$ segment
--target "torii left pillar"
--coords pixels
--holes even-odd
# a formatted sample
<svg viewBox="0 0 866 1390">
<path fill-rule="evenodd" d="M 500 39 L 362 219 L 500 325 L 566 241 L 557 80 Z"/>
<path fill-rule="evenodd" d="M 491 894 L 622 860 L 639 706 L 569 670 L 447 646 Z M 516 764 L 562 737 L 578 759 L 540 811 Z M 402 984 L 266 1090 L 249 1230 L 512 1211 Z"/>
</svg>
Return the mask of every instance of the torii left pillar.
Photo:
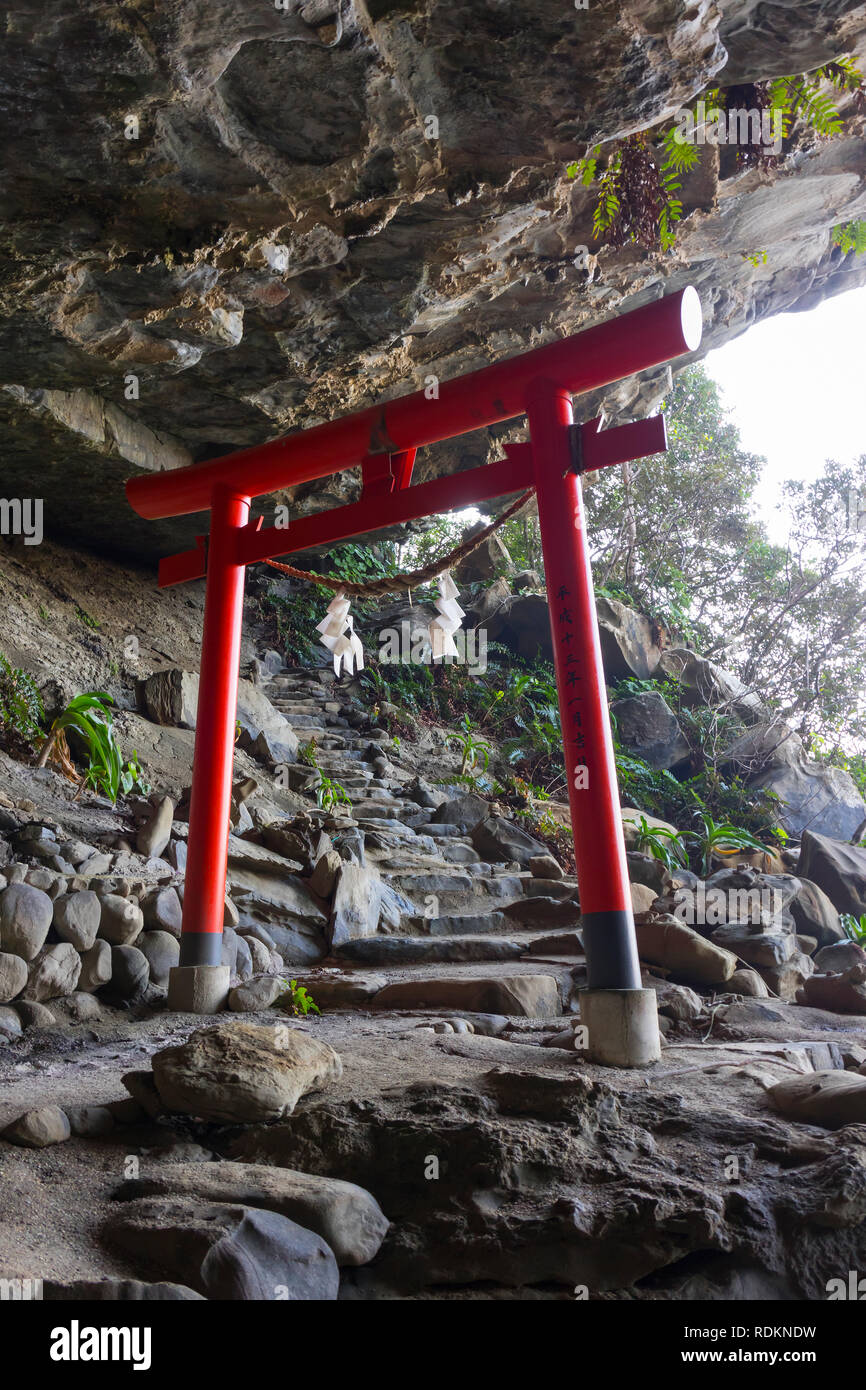
<svg viewBox="0 0 866 1390">
<path fill-rule="evenodd" d="M 168 1006 L 181 1012 L 210 1013 L 220 1010 L 229 992 L 230 967 L 221 963 L 225 906 L 225 889 L 241 639 L 245 565 L 239 561 L 238 537 L 249 520 L 250 498 L 229 486 L 216 486 L 212 497 L 210 538 L 208 543 L 206 589 L 184 899 L 184 927 L 181 937 L 179 966 L 170 972 Z"/>
</svg>

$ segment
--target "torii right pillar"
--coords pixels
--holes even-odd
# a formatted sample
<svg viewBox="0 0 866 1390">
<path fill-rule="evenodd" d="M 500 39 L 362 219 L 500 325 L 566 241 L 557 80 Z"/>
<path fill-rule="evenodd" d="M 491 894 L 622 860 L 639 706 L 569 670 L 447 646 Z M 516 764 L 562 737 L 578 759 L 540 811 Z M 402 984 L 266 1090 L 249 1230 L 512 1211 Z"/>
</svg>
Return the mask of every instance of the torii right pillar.
<svg viewBox="0 0 866 1390">
<path fill-rule="evenodd" d="M 581 480 L 574 463 L 571 394 L 546 379 L 531 382 L 527 399 L 539 521 L 547 588 L 580 899 L 581 925 L 587 964 L 587 987 L 579 996 L 588 1059 L 607 1065 L 633 1067 L 650 1065 L 661 1058 L 655 991 L 642 988 L 633 917 L 612 739 L 585 522 Z"/>
</svg>

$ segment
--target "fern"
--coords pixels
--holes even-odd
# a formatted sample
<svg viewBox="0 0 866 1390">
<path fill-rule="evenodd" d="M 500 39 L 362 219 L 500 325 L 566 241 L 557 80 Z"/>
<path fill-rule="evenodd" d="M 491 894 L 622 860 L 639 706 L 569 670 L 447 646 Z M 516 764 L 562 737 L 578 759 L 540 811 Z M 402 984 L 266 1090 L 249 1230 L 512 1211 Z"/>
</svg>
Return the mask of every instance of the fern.
<svg viewBox="0 0 866 1390">
<path fill-rule="evenodd" d="M 616 247 L 631 241 L 650 249 L 656 244 L 669 251 L 676 241 L 676 225 L 683 216 L 682 179 L 697 167 L 701 154 L 699 141 L 683 138 L 679 121 L 667 125 L 659 136 L 647 130 L 633 134 L 614 146 L 600 174 L 601 145 L 593 146 L 583 158 L 568 165 L 568 177 L 579 178 L 584 186 L 598 185 L 598 196 L 593 214 L 593 238 Z M 788 138 L 795 123 L 801 122 L 825 138 L 841 134 L 844 123 L 831 95 L 824 88 L 828 83 L 835 91 L 855 94 L 857 109 L 866 109 L 866 80 L 847 56 L 808 73 L 778 78 L 768 83 L 751 84 L 747 87 L 709 88 L 690 110 L 693 130 L 707 112 L 736 107 L 736 100 L 750 95 L 749 106 L 772 115 L 774 133 L 779 122 L 783 138 Z M 833 230 L 834 244 L 860 255 L 864 249 L 862 223 L 850 223 Z M 758 145 L 737 151 L 740 164 L 769 168 L 779 160 L 771 146 Z M 746 257 L 755 265 L 766 263 L 765 251 Z M 657 149 L 651 152 L 650 142 L 656 140 Z"/>
<path fill-rule="evenodd" d="M 33 679 L 20 668 L 12 666 L 4 654 L 0 654 L 0 727 L 10 730 L 21 738 L 32 743 L 41 735 L 41 724 L 44 718 L 44 708 L 40 693 Z"/>
<path fill-rule="evenodd" d="M 835 226 L 831 235 L 832 243 L 840 248 L 845 256 L 851 252 L 857 255 L 866 253 L 866 221 L 859 220 Z"/>
</svg>

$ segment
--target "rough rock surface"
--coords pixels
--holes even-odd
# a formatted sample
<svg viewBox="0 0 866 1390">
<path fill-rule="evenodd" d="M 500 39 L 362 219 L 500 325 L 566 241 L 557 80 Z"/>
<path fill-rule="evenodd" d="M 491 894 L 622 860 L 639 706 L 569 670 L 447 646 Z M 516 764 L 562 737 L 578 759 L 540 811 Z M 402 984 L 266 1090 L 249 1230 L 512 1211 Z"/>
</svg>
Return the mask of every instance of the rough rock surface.
<svg viewBox="0 0 866 1390">
<path fill-rule="evenodd" d="M 162 1175 L 126 1181 L 116 1194 L 125 1201 L 142 1197 L 193 1196 L 208 1202 L 223 1202 L 263 1208 L 283 1215 L 321 1236 L 332 1249 L 339 1265 L 363 1265 L 377 1254 L 388 1228 L 388 1221 L 370 1193 L 353 1184 L 311 1174 L 259 1165 L 234 1163 L 177 1163 Z"/>
<path fill-rule="evenodd" d="M 179 1198 L 143 1199 L 128 1205 L 105 1225 L 108 1237 L 137 1256 L 146 1257 L 211 1299 L 284 1301 L 334 1300 L 338 1293 L 339 1273 L 333 1252 L 321 1237 L 274 1212 L 236 1205 L 209 1205 Z"/>
<path fill-rule="evenodd" d="M 730 170 L 713 158 L 685 192 L 685 216 L 676 256 L 605 250 L 590 274 L 575 253 L 592 243 L 594 191 L 567 177 L 566 166 L 598 138 L 610 139 L 666 119 L 708 85 L 799 72 L 862 45 L 862 7 L 832 0 L 801 0 L 779 23 L 776 6 L 657 0 L 581 9 L 529 0 L 490 4 L 338 5 L 336 0 L 287 0 L 286 6 L 199 6 L 175 0 L 133 17 L 92 1 L 75 7 L 49 0 L 22 13 L 7 37 L 3 61 L 8 89 L 5 328 L 0 347 L 4 487 L 24 497 L 37 468 L 43 483 L 48 531 L 131 555 L 152 556 L 192 543 L 198 520 L 153 524 L 132 517 L 119 484 L 128 473 L 170 468 L 249 445 L 303 425 L 506 355 L 692 280 L 702 289 L 708 349 L 781 308 L 804 308 L 866 278 L 866 267 L 831 248 L 831 227 L 863 214 L 865 151 L 859 139 L 810 140 L 777 172 Z M 486 461 L 490 440 L 471 436 L 419 462 L 419 474 Z M 615 408 L 644 412 L 664 390 L 664 372 L 608 393 Z M 349 475 L 289 498 L 297 512 L 345 498 L 358 484 Z M 117 74 L 117 80 L 92 83 L 92 73 Z"/>
<path fill-rule="evenodd" d="M 230 1123 L 279 1118 L 292 1112 L 299 1097 L 342 1074 L 341 1060 L 331 1047 L 284 1023 L 271 1028 L 237 1023 L 217 1028 L 200 1029 L 183 1044 L 158 1051 L 153 1058 L 153 1075 L 159 1095 L 168 1110 Z"/>
</svg>

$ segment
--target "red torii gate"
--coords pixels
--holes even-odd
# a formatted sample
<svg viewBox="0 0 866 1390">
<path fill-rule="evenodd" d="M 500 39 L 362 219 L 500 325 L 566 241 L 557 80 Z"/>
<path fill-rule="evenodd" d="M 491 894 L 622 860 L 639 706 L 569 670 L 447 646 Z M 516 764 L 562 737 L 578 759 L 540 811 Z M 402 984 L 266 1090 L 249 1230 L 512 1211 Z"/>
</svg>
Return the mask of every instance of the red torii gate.
<svg viewBox="0 0 866 1390">
<path fill-rule="evenodd" d="M 695 288 L 688 287 L 602 324 L 440 385 L 435 399 L 420 391 L 216 460 L 127 481 L 127 499 L 140 517 L 157 519 L 211 510 L 211 536 L 197 538 L 196 548 L 160 562 L 159 587 L 207 576 L 180 963 L 172 973 L 170 1003 L 205 1013 L 222 1006 L 228 986 L 227 972 L 220 967 L 245 566 L 429 515 L 535 489 L 550 611 L 589 987 L 582 997 L 581 1020 L 588 1025 L 590 1055 L 613 1064 L 638 1065 L 659 1055 L 654 992 L 642 991 L 579 474 L 665 450 L 666 442 L 661 416 L 600 432 L 597 420 L 574 427 L 571 396 L 609 384 L 695 349 L 701 338 L 701 306 Z M 412 487 L 411 475 L 417 448 L 526 414 L 531 443 L 505 445 L 505 459 Z M 277 528 L 249 521 L 250 499 L 360 465 L 363 483 L 360 501 Z"/>
</svg>

